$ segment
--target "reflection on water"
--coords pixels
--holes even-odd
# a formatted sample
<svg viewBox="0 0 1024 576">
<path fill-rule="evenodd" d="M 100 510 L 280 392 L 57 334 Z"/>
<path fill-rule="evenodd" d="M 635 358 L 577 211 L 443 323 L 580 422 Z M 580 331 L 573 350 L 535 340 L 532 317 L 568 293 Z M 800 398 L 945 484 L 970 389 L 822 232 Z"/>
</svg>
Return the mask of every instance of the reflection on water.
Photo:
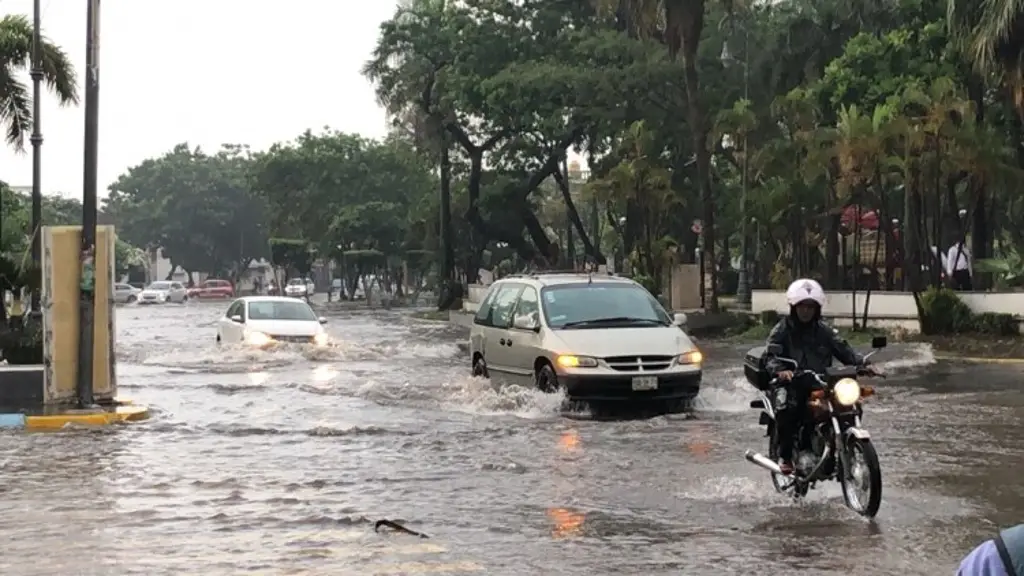
<svg viewBox="0 0 1024 576">
<path fill-rule="evenodd" d="M 563 508 L 549 508 L 546 512 L 547 516 L 552 523 L 551 533 L 553 538 L 558 539 L 572 538 L 580 535 L 585 521 L 586 516 L 584 512 Z"/>
<path fill-rule="evenodd" d="M 338 376 L 338 371 L 329 365 L 317 365 L 312 372 L 312 380 L 316 383 L 325 383 L 332 380 Z"/>
<path fill-rule="evenodd" d="M 269 381 L 270 377 L 269 373 L 265 371 L 256 371 L 248 373 L 248 378 L 251 385 L 256 386 L 261 386 L 265 384 Z"/>
<path fill-rule="evenodd" d="M 581 450 L 580 441 L 580 437 L 578 431 L 574 429 L 569 429 L 562 433 L 559 438 L 559 446 L 564 453 L 572 453 Z"/>
</svg>

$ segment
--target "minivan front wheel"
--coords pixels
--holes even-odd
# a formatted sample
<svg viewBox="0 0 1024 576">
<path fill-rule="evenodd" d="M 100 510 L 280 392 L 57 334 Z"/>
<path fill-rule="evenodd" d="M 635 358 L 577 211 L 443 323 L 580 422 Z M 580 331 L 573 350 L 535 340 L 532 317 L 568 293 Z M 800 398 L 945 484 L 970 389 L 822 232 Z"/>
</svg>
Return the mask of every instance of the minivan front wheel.
<svg viewBox="0 0 1024 576">
<path fill-rule="evenodd" d="M 536 386 L 542 391 L 546 393 L 556 393 L 561 387 L 558 381 L 557 375 L 550 364 L 545 363 L 535 373 Z"/>
</svg>

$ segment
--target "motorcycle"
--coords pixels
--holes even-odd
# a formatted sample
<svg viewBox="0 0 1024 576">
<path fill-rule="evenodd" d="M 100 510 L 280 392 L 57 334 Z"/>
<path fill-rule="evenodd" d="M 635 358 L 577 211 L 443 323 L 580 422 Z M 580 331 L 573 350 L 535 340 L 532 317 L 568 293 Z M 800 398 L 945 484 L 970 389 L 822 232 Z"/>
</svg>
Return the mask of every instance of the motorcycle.
<svg viewBox="0 0 1024 576">
<path fill-rule="evenodd" d="M 759 390 L 759 399 L 750 402 L 750 408 L 761 410 L 759 424 L 764 425 L 769 439 L 768 457 L 747 449 L 745 459 L 769 471 L 776 490 L 781 493 L 791 493 L 794 498 L 802 498 L 821 481 L 839 480 L 847 507 L 865 517 L 873 518 L 881 507 L 882 481 L 880 463 L 868 431 L 862 427 L 863 400 L 875 394 L 873 387 L 859 385 L 857 376 L 883 376 L 863 367 L 846 366 L 826 369 L 823 374 L 800 370 L 796 361 L 781 357 L 782 347 L 773 343 L 766 347 L 752 349 L 747 355 L 744 370 L 747 380 Z M 795 378 L 809 378 L 813 382 L 805 418 L 796 431 L 794 473 L 784 475 L 778 463 L 779 438 L 777 432 L 775 406 L 772 399 L 780 382 L 768 375 L 764 364 L 767 357 L 792 365 Z M 888 345 L 885 336 L 872 339 L 872 350 L 865 358 L 869 358 Z"/>
</svg>

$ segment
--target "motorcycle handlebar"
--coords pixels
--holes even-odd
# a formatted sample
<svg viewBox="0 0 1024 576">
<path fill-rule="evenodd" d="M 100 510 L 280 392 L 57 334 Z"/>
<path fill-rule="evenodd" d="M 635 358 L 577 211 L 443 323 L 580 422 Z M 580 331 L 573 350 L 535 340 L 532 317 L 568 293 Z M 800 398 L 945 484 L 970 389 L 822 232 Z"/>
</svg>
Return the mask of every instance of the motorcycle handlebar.
<svg viewBox="0 0 1024 576">
<path fill-rule="evenodd" d="M 885 374 L 875 372 L 868 366 L 857 366 L 857 376 L 876 377 L 874 378 L 887 379 Z M 793 370 L 793 379 L 799 378 L 805 376 L 810 375 L 823 382 L 824 378 L 824 374 L 819 374 L 810 370 Z M 782 381 L 776 376 L 769 382 L 773 386 L 778 384 Z"/>
</svg>

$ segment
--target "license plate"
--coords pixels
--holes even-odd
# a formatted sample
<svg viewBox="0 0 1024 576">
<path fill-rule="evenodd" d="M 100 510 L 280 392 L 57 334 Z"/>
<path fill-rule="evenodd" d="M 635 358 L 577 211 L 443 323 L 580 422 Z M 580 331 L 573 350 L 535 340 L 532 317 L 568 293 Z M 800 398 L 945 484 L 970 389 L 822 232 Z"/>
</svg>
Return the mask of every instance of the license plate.
<svg viewBox="0 0 1024 576">
<path fill-rule="evenodd" d="M 632 380 L 632 389 L 635 391 L 641 391 L 656 390 L 658 387 L 658 381 L 657 377 L 651 376 L 646 376 L 644 377 L 634 377 Z"/>
</svg>

